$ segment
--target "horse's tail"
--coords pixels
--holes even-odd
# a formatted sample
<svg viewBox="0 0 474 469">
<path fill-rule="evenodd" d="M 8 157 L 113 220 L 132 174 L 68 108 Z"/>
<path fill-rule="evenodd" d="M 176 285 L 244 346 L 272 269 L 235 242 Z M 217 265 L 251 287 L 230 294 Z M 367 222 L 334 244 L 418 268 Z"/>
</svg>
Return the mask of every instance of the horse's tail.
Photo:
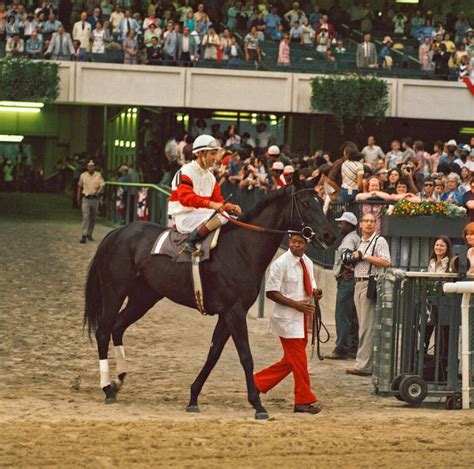
<svg viewBox="0 0 474 469">
<path fill-rule="evenodd" d="M 102 298 L 100 281 L 98 269 L 97 254 L 96 254 L 89 265 L 85 289 L 85 305 L 84 320 L 83 327 L 87 327 L 89 338 L 91 338 L 92 333 L 95 333 L 99 325 L 102 315 L 103 310 L 102 305 Z"/>
</svg>

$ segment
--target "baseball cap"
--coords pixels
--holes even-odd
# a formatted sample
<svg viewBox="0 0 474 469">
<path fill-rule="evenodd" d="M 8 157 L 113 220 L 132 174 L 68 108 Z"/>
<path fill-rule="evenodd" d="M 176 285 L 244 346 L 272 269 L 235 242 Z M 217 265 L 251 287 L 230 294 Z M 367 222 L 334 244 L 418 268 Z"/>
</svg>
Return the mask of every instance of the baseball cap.
<svg viewBox="0 0 474 469">
<path fill-rule="evenodd" d="M 285 167 L 284 165 L 284 174 L 291 174 L 295 172 L 295 171 L 294 167 L 290 165 L 286 165 Z"/>
<path fill-rule="evenodd" d="M 277 145 L 273 145 L 268 148 L 267 153 L 268 156 L 276 156 L 280 155 L 280 150 L 278 146 Z"/>
<path fill-rule="evenodd" d="M 357 226 L 357 217 L 351 212 L 344 212 L 341 216 L 341 217 L 335 219 L 335 221 L 344 221 L 354 226 Z"/>
<path fill-rule="evenodd" d="M 459 149 L 462 151 L 469 152 L 471 152 L 471 147 L 467 144 L 463 144 L 465 145 L 460 145 Z"/>
<path fill-rule="evenodd" d="M 447 143 L 448 146 L 457 146 L 457 144 L 456 140 L 452 139 L 450 139 Z"/>
<path fill-rule="evenodd" d="M 274 162 L 271 168 L 271 170 L 279 170 L 283 171 L 284 170 L 284 166 L 282 162 L 276 161 L 278 162 Z"/>
</svg>

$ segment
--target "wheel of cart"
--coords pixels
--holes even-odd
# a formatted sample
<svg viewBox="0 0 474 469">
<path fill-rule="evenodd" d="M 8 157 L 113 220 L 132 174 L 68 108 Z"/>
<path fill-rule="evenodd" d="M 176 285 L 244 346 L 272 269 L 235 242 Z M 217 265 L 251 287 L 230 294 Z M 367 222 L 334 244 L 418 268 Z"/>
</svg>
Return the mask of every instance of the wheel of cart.
<svg viewBox="0 0 474 469">
<path fill-rule="evenodd" d="M 399 391 L 400 399 L 410 404 L 418 404 L 422 402 L 426 397 L 428 393 L 428 389 L 427 384 L 424 379 L 419 376 L 415 375 L 405 375 L 401 380 L 399 386 Z"/>
<path fill-rule="evenodd" d="M 401 374 L 397 376 L 396 376 L 391 385 L 391 390 L 395 392 L 394 396 L 400 401 L 404 401 L 400 394 L 400 384 L 403 379 L 408 375 L 404 374 Z"/>
<path fill-rule="evenodd" d="M 456 393 L 453 395 L 448 396 L 445 402 L 445 408 L 448 410 L 458 410 L 462 408 L 462 397 L 461 393 Z"/>
</svg>

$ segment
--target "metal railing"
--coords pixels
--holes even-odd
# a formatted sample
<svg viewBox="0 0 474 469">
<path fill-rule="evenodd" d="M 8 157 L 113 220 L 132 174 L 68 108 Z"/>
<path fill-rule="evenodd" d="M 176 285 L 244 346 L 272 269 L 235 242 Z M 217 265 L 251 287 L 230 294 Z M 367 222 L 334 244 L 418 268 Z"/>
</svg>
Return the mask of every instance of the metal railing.
<svg viewBox="0 0 474 469">
<path fill-rule="evenodd" d="M 118 224 L 126 224 L 138 220 L 150 221 L 164 226 L 168 226 L 168 199 L 171 193 L 171 189 L 167 186 L 147 183 L 127 183 L 112 181 L 106 181 L 106 186 L 104 200 L 105 211 L 104 215 L 111 221 Z"/>
</svg>

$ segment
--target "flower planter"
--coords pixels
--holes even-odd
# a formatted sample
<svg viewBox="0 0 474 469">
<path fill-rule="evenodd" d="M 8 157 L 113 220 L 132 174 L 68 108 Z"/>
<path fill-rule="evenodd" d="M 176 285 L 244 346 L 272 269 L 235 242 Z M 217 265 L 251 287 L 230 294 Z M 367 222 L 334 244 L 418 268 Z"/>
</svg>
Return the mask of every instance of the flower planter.
<svg viewBox="0 0 474 469">
<path fill-rule="evenodd" d="M 441 235 L 445 235 L 452 239 L 460 239 L 462 236 L 462 232 L 469 219 L 463 218 L 453 219 L 441 216 L 416 216 L 412 217 L 406 216 L 383 216 L 381 223 L 381 235 L 389 237 L 403 237 L 434 238 Z"/>
</svg>

